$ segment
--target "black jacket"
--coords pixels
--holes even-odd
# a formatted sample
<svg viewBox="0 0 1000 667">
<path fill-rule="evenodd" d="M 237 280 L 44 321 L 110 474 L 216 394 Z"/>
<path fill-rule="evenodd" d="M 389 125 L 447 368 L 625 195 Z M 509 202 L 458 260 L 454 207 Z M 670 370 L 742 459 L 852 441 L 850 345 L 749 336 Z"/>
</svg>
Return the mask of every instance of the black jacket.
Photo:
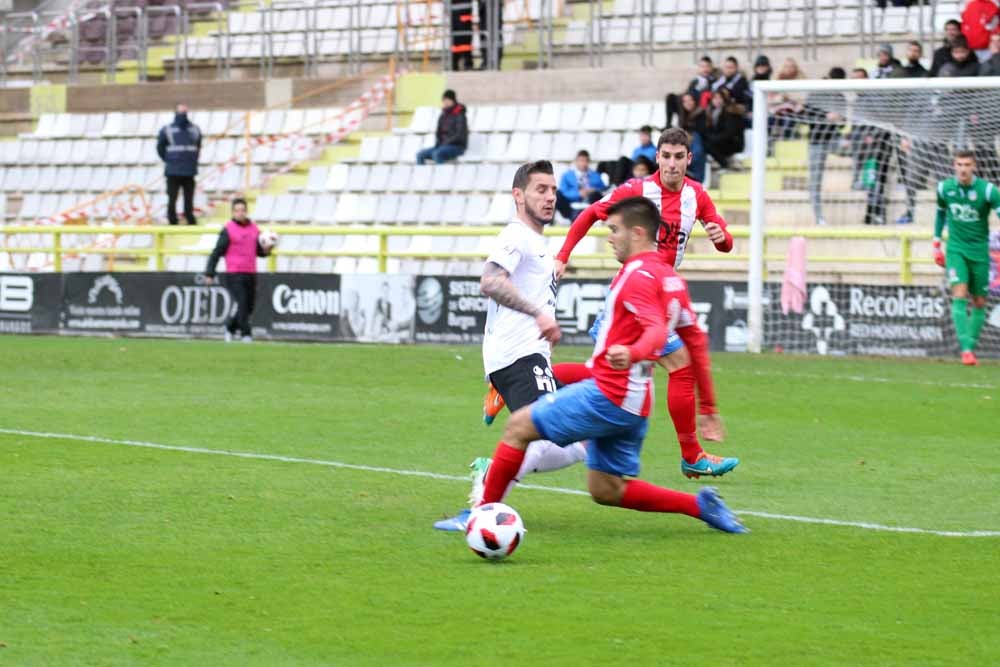
<svg viewBox="0 0 1000 667">
<path fill-rule="evenodd" d="M 456 103 L 449 109 L 443 110 L 439 118 L 436 133 L 436 146 L 451 145 L 458 146 L 465 150 L 468 142 L 468 126 L 466 114 L 466 106 Z"/>
<path fill-rule="evenodd" d="M 172 123 L 160 129 L 157 144 L 157 151 L 159 156 L 165 163 L 165 176 L 194 177 L 198 171 L 198 164 L 202 139 L 200 129 L 189 121 L 186 114 L 178 113 Z"/>
<path fill-rule="evenodd" d="M 712 109 L 705 110 L 705 114 L 707 126 L 705 138 L 712 150 L 726 154 L 726 156 L 742 152 L 744 145 L 744 124 L 743 117 L 746 110 L 740 105 L 731 105 L 720 112 L 717 120 L 712 121 Z"/>
<path fill-rule="evenodd" d="M 943 65 L 939 71 L 938 76 L 943 77 L 970 77 L 979 75 L 980 64 L 975 56 L 975 52 L 970 52 L 969 58 L 961 62 L 953 60 Z"/>
<path fill-rule="evenodd" d="M 928 70 L 921 65 L 918 61 L 916 64 L 901 65 L 893 69 L 890 78 L 924 78 L 928 76 Z"/>
<path fill-rule="evenodd" d="M 834 91 L 822 91 L 810 93 L 806 97 L 802 114 L 810 122 L 809 126 L 808 143 L 813 144 L 827 144 L 839 136 L 845 121 L 829 121 L 825 115 L 830 112 L 838 113 L 842 119 L 846 118 L 847 112 L 847 103 L 846 98 L 842 93 Z"/>
<path fill-rule="evenodd" d="M 1000 53 L 991 54 L 991 58 L 985 61 L 980 64 L 979 76 L 1000 76 Z"/>
<path fill-rule="evenodd" d="M 873 78 L 877 79 L 892 78 L 896 70 L 902 68 L 902 65 L 899 60 L 895 58 L 891 58 L 888 64 L 884 66 L 876 65 L 873 71 Z"/>
<path fill-rule="evenodd" d="M 935 77 L 940 76 L 939 71 L 942 66 L 952 61 L 951 50 L 951 46 L 947 43 L 934 51 L 932 61 L 932 65 L 929 72 L 929 77 Z"/>
<path fill-rule="evenodd" d="M 731 102 L 745 106 L 749 105 L 751 98 L 749 83 L 741 73 L 738 72 L 729 78 L 721 77 L 714 82 L 711 89 L 714 91 L 725 88 L 729 91 Z"/>
</svg>

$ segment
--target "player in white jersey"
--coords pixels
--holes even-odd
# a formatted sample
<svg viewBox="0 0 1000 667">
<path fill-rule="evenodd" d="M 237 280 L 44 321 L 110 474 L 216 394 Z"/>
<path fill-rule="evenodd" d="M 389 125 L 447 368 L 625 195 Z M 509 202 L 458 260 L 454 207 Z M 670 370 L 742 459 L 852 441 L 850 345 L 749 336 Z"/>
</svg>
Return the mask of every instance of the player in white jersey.
<svg viewBox="0 0 1000 667">
<path fill-rule="evenodd" d="M 554 260 L 543 234 L 544 226 L 551 223 L 555 214 L 556 184 L 551 163 L 546 160 L 523 164 L 515 174 L 512 191 L 516 206 L 516 216 L 499 234 L 483 269 L 481 291 L 489 300 L 483 347 L 484 370 L 487 378 L 512 412 L 533 403 L 542 395 L 555 392 L 558 387 L 551 366 L 551 346 L 561 338 L 561 331 L 554 317 L 556 288 Z M 585 449 L 581 442 L 564 448 L 546 440 L 531 442 L 515 482 L 528 472 L 541 472 L 560 469 L 585 459 Z M 478 458 L 472 463 L 474 483 L 470 501 L 477 504 L 490 459 Z M 436 522 L 435 529 L 463 531 L 470 510 L 464 510 L 456 516 Z"/>
</svg>

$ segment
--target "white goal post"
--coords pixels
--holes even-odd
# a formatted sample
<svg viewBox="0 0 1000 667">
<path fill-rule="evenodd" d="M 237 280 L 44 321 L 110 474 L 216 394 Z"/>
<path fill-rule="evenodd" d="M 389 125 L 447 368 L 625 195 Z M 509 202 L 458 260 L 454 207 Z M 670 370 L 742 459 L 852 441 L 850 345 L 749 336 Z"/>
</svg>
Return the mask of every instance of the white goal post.
<svg viewBox="0 0 1000 667">
<path fill-rule="evenodd" d="M 754 81 L 753 94 L 747 332 L 747 350 L 758 353 L 765 348 L 765 284 L 768 280 L 764 239 L 769 219 L 781 214 L 782 198 L 769 191 L 768 156 L 780 140 L 809 143 L 811 161 L 813 137 L 828 132 L 844 147 L 841 153 L 832 152 L 841 166 L 841 192 L 830 192 L 830 182 L 824 187 L 821 169 L 816 192 L 809 190 L 808 199 L 798 203 L 796 225 L 827 224 L 821 206 L 835 214 L 834 224 L 894 224 L 889 212 L 916 218 L 917 189 L 906 174 L 920 176 L 918 230 L 930 232 L 933 217 L 928 214 L 937 180 L 950 175 L 950 150 L 976 148 L 995 159 L 994 171 L 1000 170 L 996 144 L 1000 136 L 1000 77 L 970 77 L 964 78 L 865 79 Z M 862 126 L 878 137 L 874 145 L 885 147 L 873 149 L 870 135 L 852 147 L 849 135 Z M 784 117 L 771 112 L 785 100 Z M 844 120 L 832 124 L 826 112 L 833 112 Z M 815 159 L 826 170 L 827 153 Z M 810 167 L 810 188 L 814 176 Z M 869 186 L 858 186 L 867 179 Z"/>
</svg>

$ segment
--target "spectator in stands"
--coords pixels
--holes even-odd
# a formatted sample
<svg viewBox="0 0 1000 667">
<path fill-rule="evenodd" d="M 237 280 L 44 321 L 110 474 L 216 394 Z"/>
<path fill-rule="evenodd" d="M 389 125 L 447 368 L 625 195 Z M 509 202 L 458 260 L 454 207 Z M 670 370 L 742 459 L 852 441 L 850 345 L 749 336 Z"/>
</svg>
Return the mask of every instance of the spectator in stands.
<svg viewBox="0 0 1000 667">
<path fill-rule="evenodd" d="M 939 71 L 939 77 L 970 77 L 979 75 L 979 62 L 974 52 L 969 48 L 967 40 L 963 36 L 959 36 L 952 42 L 951 51 L 951 61 L 942 65 Z"/>
<path fill-rule="evenodd" d="M 907 45 L 907 64 L 895 67 L 890 74 L 890 78 L 924 78 L 928 76 L 928 72 L 921 62 L 923 55 L 922 45 L 917 41 L 910 41 Z"/>
<path fill-rule="evenodd" d="M 822 185 L 828 153 L 837 151 L 847 111 L 847 103 L 845 95 L 838 91 L 823 90 L 810 93 L 806 96 L 802 116 L 809 122 L 808 143 L 808 189 L 815 222 L 818 226 L 827 224 L 822 212 Z M 842 80 L 846 78 L 846 72 L 840 67 L 832 67 L 826 78 L 832 80 Z"/>
<path fill-rule="evenodd" d="M 961 31 L 967 42 L 969 48 L 976 52 L 976 60 L 989 58 L 989 45 L 990 35 L 996 33 L 1000 27 L 1000 10 L 994 0 L 969 0 L 961 16 Z"/>
<path fill-rule="evenodd" d="M 489 35 L 492 27 L 496 38 L 496 69 L 500 71 L 503 54 L 503 14 L 504 4 L 503 0 L 492 0 L 493 5 L 496 10 L 493 19 L 496 28 L 490 25 L 490 21 L 488 8 L 491 3 L 491 0 L 478 0 L 478 8 L 480 35 L 480 45 L 481 63 L 478 69 L 485 70 L 489 68 L 489 46 L 490 42 Z"/>
<path fill-rule="evenodd" d="M 709 108 L 705 111 L 706 119 L 703 141 L 706 153 L 714 159 L 722 169 L 728 168 L 730 158 L 744 149 L 744 124 L 743 119 L 746 111 L 744 106 L 731 100 L 728 89 L 723 87 L 713 92 Z"/>
<path fill-rule="evenodd" d="M 769 119 L 769 134 L 771 141 L 783 139 L 789 139 L 794 136 L 797 123 L 795 116 L 802 107 L 805 98 L 799 93 L 768 93 Z M 794 80 L 806 78 L 794 58 L 787 57 L 776 75 L 776 80 Z"/>
<path fill-rule="evenodd" d="M 645 157 L 649 160 L 655 162 L 657 152 L 656 147 L 652 142 L 651 137 L 652 131 L 652 127 L 648 125 L 644 125 L 638 130 L 639 145 L 634 149 L 631 158 L 634 163 L 641 157 Z"/>
<path fill-rule="evenodd" d="M 750 103 L 750 88 L 747 79 L 739 69 L 739 63 L 735 57 L 729 56 L 723 62 L 721 69 L 721 75 L 714 83 L 712 87 L 714 91 L 725 88 L 732 103 L 748 107 Z"/>
<path fill-rule="evenodd" d="M 244 343 L 252 342 L 250 320 L 254 307 L 256 287 L 257 257 L 264 257 L 270 254 L 271 248 L 263 249 L 259 243 L 260 229 L 247 216 L 247 201 L 238 197 L 232 201 L 232 218 L 221 230 L 215 247 L 209 258 L 205 273 L 206 284 L 212 285 L 216 279 L 216 270 L 219 259 L 225 257 L 226 275 L 225 285 L 236 305 L 236 311 L 227 318 L 225 325 L 225 341 L 230 342 L 238 330 Z"/>
<path fill-rule="evenodd" d="M 979 76 L 1000 76 L 1000 33 L 994 33 L 990 39 L 990 57 L 981 63 Z M 990 182 L 996 183 L 995 180 Z"/>
<path fill-rule="evenodd" d="M 666 111 L 667 125 L 670 126 L 674 115 L 680 115 L 680 99 L 685 93 L 693 96 L 698 106 L 703 107 L 707 106 L 709 96 L 717 75 L 711 58 L 706 55 L 699 60 L 698 73 L 689 83 L 685 92 L 679 95 L 671 93 L 666 96 Z"/>
<path fill-rule="evenodd" d="M 473 70 L 472 46 L 473 36 L 473 21 L 472 0 L 457 0 L 451 4 L 451 63 L 453 71 Z"/>
<path fill-rule="evenodd" d="M 648 125 L 643 125 L 638 132 L 639 145 L 633 150 L 631 157 L 621 156 L 617 161 L 605 161 L 598 163 L 597 171 L 608 175 L 609 180 L 612 185 L 619 185 L 632 177 L 635 164 L 641 157 L 646 157 L 650 162 L 655 162 L 657 149 L 651 142 L 652 127 Z"/>
<path fill-rule="evenodd" d="M 650 160 L 644 156 L 639 156 L 637 160 L 634 160 L 631 177 L 641 179 L 651 175 L 656 166 L 654 161 Z"/>
<path fill-rule="evenodd" d="M 896 224 L 911 224 L 914 220 L 917 191 L 925 187 L 928 175 L 926 170 L 921 164 L 933 163 L 931 144 L 920 137 L 926 133 L 916 129 L 926 127 L 924 118 L 927 114 L 927 97 L 925 92 L 896 92 L 901 98 L 902 113 L 901 130 L 899 134 L 897 159 L 899 167 L 899 180 L 904 186 L 906 194 L 905 212 L 896 220 Z M 923 78 L 928 76 L 928 72 L 921 63 L 922 47 L 918 41 L 908 42 L 907 65 L 894 69 L 891 78 Z"/>
<path fill-rule="evenodd" d="M 691 147 L 692 159 L 688 166 L 687 176 L 699 182 L 703 182 L 705 177 L 706 154 L 703 141 L 703 137 L 706 127 L 705 110 L 698 106 L 696 99 L 692 94 L 686 93 L 681 97 L 680 112 L 678 119 L 678 127 L 685 130 L 691 138 Z"/>
<path fill-rule="evenodd" d="M 945 23 L 945 38 L 941 47 L 935 50 L 933 55 L 932 64 L 929 74 L 932 78 L 939 76 L 939 70 L 945 64 L 951 61 L 951 49 L 952 41 L 962 35 L 961 28 L 961 24 L 958 20 L 951 19 Z"/>
<path fill-rule="evenodd" d="M 433 147 L 424 149 L 417 153 L 416 160 L 418 165 L 424 164 L 426 160 L 430 159 L 439 164 L 454 160 L 465 152 L 468 140 L 468 127 L 465 105 L 458 103 L 455 92 L 447 89 L 442 96 L 442 111 L 439 117 L 435 136 L 436 142 Z"/>
<path fill-rule="evenodd" d="M 752 79 L 748 83 L 748 101 L 747 106 L 748 112 L 746 118 L 746 124 L 748 128 L 751 126 L 752 119 L 753 99 L 753 85 L 755 81 L 762 80 L 771 80 L 773 73 L 768 56 L 762 54 L 757 57 L 754 63 L 754 71 Z"/>
<path fill-rule="evenodd" d="M 561 178 L 557 191 L 556 208 L 565 219 L 572 221 L 576 218 L 577 214 L 589 205 L 601 199 L 605 185 L 599 174 L 594 170 L 590 168 L 590 153 L 586 150 L 581 150 L 577 153 L 574 163 L 574 168 L 565 172 Z"/>
<path fill-rule="evenodd" d="M 179 191 L 183 190 L 183 205 L 185 219 L 188 225 L 196 224 L 194 209 L 195 178 L 197 174 L 202 138 L 200 129 L 188 119 L 188 107 L 184 104 L 177 104 L 175 112 L 174 120 L 159 131 L 157 143 L 157 153 L 165 165 L 165 171 L 167 195 L 167 216 L 169 224 L 177 225 L 176 203 Z"/>
<path fill-rule="evenodd" d="M 890 78 L 895 70 L 901 68 L 902 64 L 893 55 L 893 48 L 891 44 L 884 43 L 879 46 L 877 64 L 873 69 L 871 75 L 872 79 L 881 79 Z"/>
<path fill-rule="evenodd" d="M 890 160 L 894 152 L 894 135 L 875 123 L 885 112 L 883 97 L 878 94 L 866 92 L 857 94 L 854 106 L 854 115 L 862 121 L 854 123 L 848 137 L 854 162 L 854 181 L 852 189 L 867 191 L 864 224 L 885 225 L 886 193 Z M 868 79 L 868 73 L 862 68 L 855 68 L 851 73 L 851 79 Z"/>
</svg>

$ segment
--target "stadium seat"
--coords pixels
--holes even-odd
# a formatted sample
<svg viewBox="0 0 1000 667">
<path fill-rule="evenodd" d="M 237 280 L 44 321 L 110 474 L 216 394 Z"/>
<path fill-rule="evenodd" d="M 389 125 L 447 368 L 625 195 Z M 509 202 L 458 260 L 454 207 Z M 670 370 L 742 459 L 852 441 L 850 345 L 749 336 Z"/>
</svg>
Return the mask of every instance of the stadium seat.
<svg viewBox="0 0 1000 667">
<path fill-rule="evenodd" d="M 336 224 L 352 223 L 357 221 L 359 209 L 358 194 L 350 193 L 345 193 L 338 197 L 335 213 L 335 220 Z"/>
<path fill-rule="evenodd" d="M 310 169 L 307 182 L 305 188 L 306 192 L 317 193 L 325 192 L 329 173 L 329 167 L 323 166 L 317 166 Z"/>
<path fill-rule="evenodd" d="M 410 124 L 405 130 L 411 133 L 430 133 L 435 131 L 440 110 L 434 107 L 428 106 L 422 106 L 416 108 Z"/>
<path fill-rule="evenodd" d="M 313 213 L 313 218 L 316 223 L 324 225 L 333 224 L 337 222 L 336 216 L 337 206 L 337 196 L 329 194 L 319 194 L 315 202 Z"/>
<path fill-rule="evenodd" d="M 481 133 L 492 132 L 494 129 L 494 122 L 497 112 L 497 107 L 493 106 L 482 106 L 478 108 L 474 123 L 470 127 L 470 132 Z"/>
<path fill-rule="evenodd" d="M 402 139 L 398 136 L 388 136 L 382 138 L 380 145 L 380 149 L 378 157 L 378 161 L 385 164 L 389 164 L 397 162 L 400 158 Z"/>
<path fill-rule="evenodd" d="M 456 166 L 452 164 L 444 164 L 435 166 L 428 189 L 434 192 L 449 192 L 455 187 L 456 173 Z M 465 167 L 470 165 L 461 165 Z"/>
<path fill-rule="evenodd" d="M 396 217 L 400 204 L 401 195 L 388 194 L 379 196 L 374 219 L 375 224 L 394 224 L 398 221 Z"/>
<path fill-rule="evenodd" d="M 346 164 L 335 164 L 330 168 L 326 185 L 326 190 L 334 192 L 341 192 L 346 190 L 351 167 Z"/>
<path fill-rule="evenodd" d="M 510 136 L 506 151 L 503 157 L 505 161 L 522 163 L 528 160 L 530 154 L 543 154 L 540 149 L 532 146 L 531 141 L 532 135 L 527 132 L 514 132 Z"/>
<path fill-rule="evenodd" d="M 501 133 L 493 133 L 488 136 L 484 159 L 493 162 L 500 162 L 506 159 L 506 155 L 509 135 Z"/>
<path fill-rule="evenodd" d="M 417 216 L 417 220 L 418 224 L 433 225 L 441 224 L 441 219 L 443 214 L 444 198 L 442 195 L 433 194 L 424 196 L 421 202 L 420 210 Z"/>
<path fill-rule="evenodd" d="M 364 163 L 370 163 L 377 162 L 380 148 L 381 141 L 381 137 L 364 137 L 361 143 L 360 152 L 358 157 L 358 161 Z"/>
<path fill-rule="evenodd" d="M 352 165 L 348 173 L 347 183 L 345 189 L 350 192 L 359 192 L 366 191 L 368 187 L 369 167 L 364 165 Z"/>
<path fill-rule="evenodd" d="M 465 224 L 466 220 L 465 215 L 467 201 L 465 195 L 447 195 L 444 200 L 440 217 L 440 222 L 444 224 Z"/>
<path fill-rule="evenodd" d="M 398 164 L 392 166 L 388 184 L 387 191 L 392 192 L 404 192 L 410 189 L 410 182 L 414 167 L 408 164 Z"/>
<path fill-rule="evenodd" d="M 476 174 L 476 179 L 472 189 L 477 191 L 486 192 L 494 192 L 497 188 L 497 184 L 500 166 L 495 164 L 481 164 L 478 168 Z"/>
<path fill-rule="evenodd" d="M 434 171 L 438 166 L 415 166 L 413 170 L 409 186 L 409 190 L 416 192 L 428 192 L 431 188 L 431 181 Z"/>
<path fill-rule="evenodd" d="M 387 190 L 391 173 L 391 168 L 386 164 L 375 164 L 371 169 L 368 176 L 368 180 L 365 189 L 370 192 L 377 193 L 381 193 Z"/>
<path fill-rule="evenodd" d="M 486 222 L 490 224 L 500 224 L 508 222 L 513 217 L 514 211 L 514 205 L 512 197 L 508 194 L 502 193 L 494 195 L 491 201 L 489 209 L 486 215 Z"/>
<path fill-rule="evenodd" d="M 416 223 L 421 204 L 421 199 L 419 195 L 409 193 L 401 196 L 396 217 L 396 222 L 400 224 L 411 224 Z"/>
</svg>

